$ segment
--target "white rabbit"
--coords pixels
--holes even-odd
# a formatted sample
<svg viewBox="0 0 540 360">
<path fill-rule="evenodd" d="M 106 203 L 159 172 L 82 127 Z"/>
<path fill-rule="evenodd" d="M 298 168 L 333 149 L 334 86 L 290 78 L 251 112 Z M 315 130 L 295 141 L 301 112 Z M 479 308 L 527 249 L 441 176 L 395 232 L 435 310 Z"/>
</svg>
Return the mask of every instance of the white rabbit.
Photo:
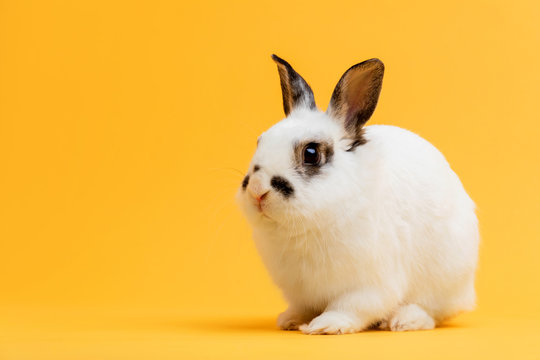
<svg viewBox="0 0 540 360">
<path fill-rule="evenodd" d="M 287 62 L 273 55 L 279 71 L 286 117 L 261 135 L 248 172 L 237 195 L 237 199 L 251 226 L 257 248 L 272 278 L 281 289 L 290 307 L 278 317 L 278 327 L 289 330 L 298 329 L 307 334 L 340 334 L 357 332 L 376 326 L 394 331 L 432 329 L 443 320 L 475 306 L 474 280 L 478 253 L 479 238 L 475 206 L 442 154 L 428 142 L 415 134 L 397 127 L 381 125 L 363 127 L 377 106 L 385 65 L 378 59 L 367 60 L 348 69 L 336 85 L 326 114 L 317 110 L 311 88 Z"/>
</svg>

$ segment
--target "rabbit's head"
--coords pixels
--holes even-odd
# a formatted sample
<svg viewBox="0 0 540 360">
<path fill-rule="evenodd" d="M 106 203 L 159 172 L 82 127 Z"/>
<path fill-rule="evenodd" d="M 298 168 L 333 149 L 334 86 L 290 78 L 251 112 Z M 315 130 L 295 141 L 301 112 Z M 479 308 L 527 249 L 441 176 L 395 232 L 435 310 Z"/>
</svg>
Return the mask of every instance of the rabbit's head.
<svg viewBox="0 0 540 360">
<path fill-rule="evenodd" d="M 309 221 L 323 222 L 326 213 L 334 211 L 335 207 L 346 206 L 343 201 L 355 201 L 349 197 L 355 192 L 353 188 L 359 186 L 350 170 L 355 161 L 355 154 L 367 141 L 364 136 L 363 126 L 371 116 L 376 106 L 381 88 L 384 70 L 384 64 L 378 59 L 368 60 L 353 66 L 344 73 L 335 88 L 327 112 L 322 112 L 317 109 L 312 90 L 305 80 L 284 60 L 274 55 L 272 57 L 278 67 L 283 97 L 283 104 L 286 118 L 270 128 L 258 138 L 256 151 L 237 195 L 238 200 L 248 219 L 253 223 L 262 223 L 298 226 Z"/>
</svg>

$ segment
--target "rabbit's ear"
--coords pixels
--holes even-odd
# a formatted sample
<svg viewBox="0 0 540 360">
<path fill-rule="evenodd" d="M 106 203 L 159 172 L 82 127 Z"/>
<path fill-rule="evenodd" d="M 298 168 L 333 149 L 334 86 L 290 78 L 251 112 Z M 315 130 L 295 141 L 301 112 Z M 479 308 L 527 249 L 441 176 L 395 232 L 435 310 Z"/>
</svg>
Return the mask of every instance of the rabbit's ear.
<svg viewBox="0 0 540 360">
<path fill-rule="evenodd" d="M 272 59 L 276 62 L 278 69 L 282 91 L 284 111 L 287 116 L 294 109 L 302 107 L 315 110 L 316 106 L 313 93 L 310 87 L 304 79 L 293 69 L 289 63 L 275 55 L 272 55 Z"/>
<path fill-rule="evenodd" d="M 343 75 L 334 89 L 329 106 L 327 110 L 327 114 L 342 124 L 347 132 L 353 137 L 360 139 L 362 134 L 362 127 L 366 123 L 373 113 L 377 104 L 381 89 L 384 71 L 384 64 L 378 59 L 371 59 L 355 65 L 348 69 Z"/>
</svg>

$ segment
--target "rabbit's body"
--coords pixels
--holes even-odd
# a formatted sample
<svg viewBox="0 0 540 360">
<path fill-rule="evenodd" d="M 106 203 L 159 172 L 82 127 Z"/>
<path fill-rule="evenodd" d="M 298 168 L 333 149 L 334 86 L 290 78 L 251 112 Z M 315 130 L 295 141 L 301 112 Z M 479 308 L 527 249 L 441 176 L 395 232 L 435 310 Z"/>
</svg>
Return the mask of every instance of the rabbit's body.
<svg viewBox="0 0 540 360">
<path fill-rule="evenodd" d="M 350 173 L 344 174 L 347 191 L 327 190 L 335 194 L 336 204 L 311 221 L 304 219 L 283 225 L 270 223 L 254 228 L 254 236 L 257 247 L 271 275 L 290 303 L 305 307 L 321 314 L 331 301 L 350 291 L 376 292 L 377 301 L 383 302 L 379 312 L 365 321 L 371 323 L 387 319 L 402 304 L 418 304 L 434 319 L 441 320 L 460 311 L 472 309 L 474 302 L 474 270 L 476 265 L 478 242 L 477 222 L 472 201 L 440 152 L 429 143 L 413 133 L 393 126 L 376 125 L 365 128 L 367 143 L 351 159 L 347 167 Z M 348 184 L 351 179 L 358 179 L 358 184 Z"/>
<path fill-rule="evenodd" d="M 238 197 L 252 226 L 256 245 L 273 279 L 282 290 L 291 307 L 277 319 L 279 326 L 285 329 L 301 328 L 306 333 L 344 333 L 360 331 L 376 323 L 394 330 L 431 329 L 439 321 L 474 306 L 474 277 L 479 239 L 474 204 L 441 153 L 428 142 L 411 132 L 396 127 L 380 125 L 364 127 L 351 138 L 350 132 L 331 116 L 307 106 L 290 109 L 287 118 L 264 133 Z M 313 143 L 320 153 L 314 168 L 308 149 Z"/>
</svg>

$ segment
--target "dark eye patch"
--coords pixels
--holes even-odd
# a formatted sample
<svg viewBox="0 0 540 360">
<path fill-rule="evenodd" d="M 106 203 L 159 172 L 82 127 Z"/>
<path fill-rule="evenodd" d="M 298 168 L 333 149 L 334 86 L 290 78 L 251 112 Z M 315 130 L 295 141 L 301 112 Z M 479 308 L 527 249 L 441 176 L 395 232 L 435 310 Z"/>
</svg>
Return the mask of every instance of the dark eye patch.
<svg viewBox="0 0 540 360">
<path fill-rule="evenodd" d="M 334 152 L 332 142 L 327 140 L 306 140 L 308 141 L 298 142 L 294 145 L 294 157 L 295 169 L 302 177 L 309 178 L 318 174 L 321 172 L 321 168 L 325 165 L 331 162 Z M 306 155 L 313 154 L 315 153 L 311 150 L 315 148 L 318 156 L 317 161 L 308 157 L 306 162 Z"/>
<path fill-rule="evenodd" d="M 294 193 L 294 189 L 290 182 L 286 179 L 280 176 L 273 176 L 270 183 L 273 188 L 280 193 L 286 198 L 291 197 Z"/>
</svg>

